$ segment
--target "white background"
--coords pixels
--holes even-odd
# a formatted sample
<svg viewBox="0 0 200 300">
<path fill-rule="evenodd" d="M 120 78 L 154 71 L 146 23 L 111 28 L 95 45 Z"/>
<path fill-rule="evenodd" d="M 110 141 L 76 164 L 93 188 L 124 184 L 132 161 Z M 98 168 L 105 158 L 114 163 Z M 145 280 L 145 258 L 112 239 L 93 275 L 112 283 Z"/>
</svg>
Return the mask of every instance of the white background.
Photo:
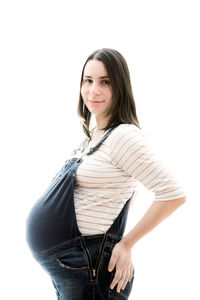
<svg viewBox="0 0 200 300">
<path fill-rule="evenodd" d="M 130 299 L 139 300 L 153 299 L 155 300 L 200 299 L 199 284 L 199 243 L 199 166 L 199 110 L 200 94 L 199 90 L 200 60 L 199 30 L 200 24 L 198 1 L 160 0 L 119 1 L 115 0 L 87 1 L 37 1 L 19 1 L 1 0 L 0 5 L 0 91 L 1 107 L 0 111 L 1 145 L 1 208 L 0 212 L 1 248 L 1 298 L 5 300 L 10 299 L 46 299 L 51 300 L 56 299 L 54 289 L 48 276 L 33 259 L 25 240 L 25 223 L 29 210 L 46 188 L 55 174 L 71 152 L 84 138 L 76 112 L 79 92 L 79 84 L 82 67 L 88 55 L 95 50 L 104 47 L 114 48 L 123 54 L 129 66 L 138 116 L 141 126 L 147 135 L 155 151 L 184 187 L 188 201 L 172 215 L 133 247 L 133 260 L 136 271 L 134 285 Z M 129 214 L 127 232 L 139 220 L 153 200 L 153 194 L 142 188 Z"/>
</svg>

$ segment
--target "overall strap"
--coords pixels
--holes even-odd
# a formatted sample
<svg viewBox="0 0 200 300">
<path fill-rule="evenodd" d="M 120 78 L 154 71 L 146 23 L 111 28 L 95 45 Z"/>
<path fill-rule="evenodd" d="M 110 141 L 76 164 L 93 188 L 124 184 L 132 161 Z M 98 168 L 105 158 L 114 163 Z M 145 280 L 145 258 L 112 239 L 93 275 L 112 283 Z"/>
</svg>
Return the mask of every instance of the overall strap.
<svg viewBox="0 0 200 300">
<path fill-rule="evenodd" d="M 80 150 L 82 150 L 88 140 L 87 136 L 80 145 L 79 147 L 74 150 L 73 149 L 72 155 L 74 155 Z"/>
<path fill-rule="evenodd" d="M 98 149 L 98 148 L 101 144 L 115 128 L 119 126 L 121 124 L 117 125 L 109 129 L 95 145 L 90 148 L 90 150 L 85 152 L 83 156 L 85 155 L 89 155 L 91 154 Z M 75 155 L 79 150 L 83 151 L 82 150 L 87 142 L 88 141 L 88 137 L 86 137 L 77 149 L 75 149 L 72 153 L 72 155 Z M 134 124 L 130 124 L 128 125 L 133 125 L 137 127 L 139 127 L 138 125 Z"/>
<path fill-rule="evenodd" d="M 90 155 L 97 150 L 102 143 L 111 133 L 118 125 L 117 126 L 110 128 L 100 139 L 94 146 L 93 145 L 87 153 L 87 150 L 85 154 L 88 155 Z"/>
<path fill-rule="evenodd" d="M 96 151 L 101 144 L 109 135 L 118 125 L 117 126 L 110 128 L 100 139 L 95 145 L 90 148 L 90 150 L 85 152 L 82 156 L 82 157 L 86 155 L 90 155 L 95 151 Z M 76 150 L 75 148 L 75 150 L 72 153 L 72 155 L 75 155 L 79 150 L 81 151 L 84 147 L 86 143 L 88 140 L 87 136 Z"/>
</svg>

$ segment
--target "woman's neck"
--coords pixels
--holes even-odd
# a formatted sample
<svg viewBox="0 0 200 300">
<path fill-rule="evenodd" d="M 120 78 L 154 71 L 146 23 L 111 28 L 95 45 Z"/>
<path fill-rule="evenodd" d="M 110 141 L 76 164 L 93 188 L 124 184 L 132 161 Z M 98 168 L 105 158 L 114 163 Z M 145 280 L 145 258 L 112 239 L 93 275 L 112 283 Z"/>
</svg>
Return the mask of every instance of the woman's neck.
<svg viewBox="0 0 200 300">
<path fill-rule="evenodd" d="M 110 118 L 102 118 L 104 119 L 96 117 L 95 116 L 96 120 L 96 130 L 100 131 L 101 130 L 105 127 L 107 126 L 109 119 Z"/>
</svg>

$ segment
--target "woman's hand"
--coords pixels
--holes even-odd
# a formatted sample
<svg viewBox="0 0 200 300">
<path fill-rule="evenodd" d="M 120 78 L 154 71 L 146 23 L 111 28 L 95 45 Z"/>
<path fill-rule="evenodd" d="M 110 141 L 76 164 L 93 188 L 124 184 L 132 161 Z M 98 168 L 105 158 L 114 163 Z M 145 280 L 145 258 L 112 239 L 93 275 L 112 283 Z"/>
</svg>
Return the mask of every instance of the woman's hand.
<svg viewBox="0 0 200 300">
<path fill-rule="evenodd" d="M 125 244 L 122 238 L 122 240 L 115 245 L 112 251 L 112 254 L 109 262 L 108 269 L 109 272 L 113 271 L 114 268 L 116 268 L 115 275 L 111 284 L 110 287 L 112 290 L 117 284 L 117 292 L 119 293 L 121 289 L 125 289 L 126 285 L 131 279 L 133 274 L 132 253 L 132 249 Z"/>
</svg>

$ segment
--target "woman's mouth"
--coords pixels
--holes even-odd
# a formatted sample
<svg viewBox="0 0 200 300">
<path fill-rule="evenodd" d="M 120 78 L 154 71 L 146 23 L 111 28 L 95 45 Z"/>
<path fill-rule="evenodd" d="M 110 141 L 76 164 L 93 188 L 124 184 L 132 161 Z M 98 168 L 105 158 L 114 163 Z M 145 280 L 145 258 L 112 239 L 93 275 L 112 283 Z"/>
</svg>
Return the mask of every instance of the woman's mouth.
<svg viewBox="0 0 200 300">
<path fill-rule="evenodd" d="M 104 102 L 102 101 L 90 100 L 90 102 L 95 103 L 96 104 Z"/>
</svg>

